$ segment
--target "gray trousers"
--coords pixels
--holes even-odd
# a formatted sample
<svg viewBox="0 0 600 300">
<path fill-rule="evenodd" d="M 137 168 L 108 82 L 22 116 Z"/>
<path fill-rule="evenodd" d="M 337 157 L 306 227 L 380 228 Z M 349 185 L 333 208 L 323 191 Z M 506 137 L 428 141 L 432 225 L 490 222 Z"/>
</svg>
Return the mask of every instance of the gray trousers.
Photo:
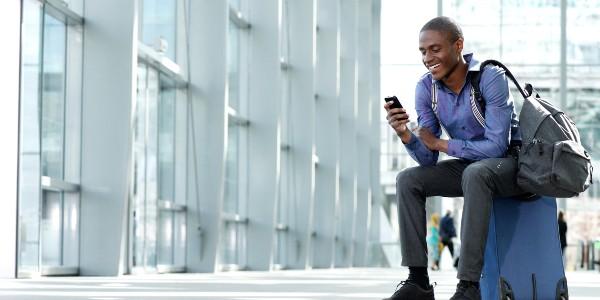
<svg viewBox="0 0 600 300">
<path fill-rule="evenodd" d="M 397 192 L 402 258 L 402 265 L 412 267 L 427 267 L 426 222 L 425 202 L 427 197 L 433 196 L 456 197 L 464 196 L 464 203 L 461 224 L 461 242 L 460 257 L 457 277 L 462 280 L 479 281 L 483 264 L 483 258 L 492 205 L 493 196 L 513 196 L 525 194 L 516 184 L 517 160 L 511 156 L 504 158 L 492 158 L 474 162 L 458 159 L 440 161 L 436 166 L 422 166 L 405 169 L 397 175 Z"/>
</svg>

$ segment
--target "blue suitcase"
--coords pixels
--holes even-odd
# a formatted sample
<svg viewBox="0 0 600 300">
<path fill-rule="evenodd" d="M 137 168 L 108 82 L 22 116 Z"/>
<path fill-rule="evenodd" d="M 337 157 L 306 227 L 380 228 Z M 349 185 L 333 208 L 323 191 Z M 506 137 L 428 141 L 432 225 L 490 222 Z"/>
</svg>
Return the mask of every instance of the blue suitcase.
<svg viewBox="0 0 600 300">
<path fill-rule="evenodd" d="M 487 300 L 507 299 L 514 300 L 559 300 L 568 299 L 568 290 L 564 270 L 558 232 L 556 199 L 548 197 L 537 197 L 530 201 L 526 201 L 509 198 L 498 198 L 494 199 L 484 257 L 484 264 L 480 283 L 482 299 Z"/>
</svg>

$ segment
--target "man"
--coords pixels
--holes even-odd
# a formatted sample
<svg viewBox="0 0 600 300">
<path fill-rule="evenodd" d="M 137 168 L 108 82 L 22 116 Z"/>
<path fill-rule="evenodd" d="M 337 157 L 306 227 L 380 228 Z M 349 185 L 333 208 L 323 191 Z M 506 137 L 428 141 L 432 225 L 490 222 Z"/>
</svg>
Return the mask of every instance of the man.
<svg viewBox="0 0 600 300">
<path fill-rule="evenodd" d="M 456 235 L 456 231 L 453 218 L 449 209 L 441 220 L 439 233 L 442 245 L 440 251 L 440 258 L 445 246 L 448 247 L 451 257 L 454 258 L 454 244 L 452 240 Z M 457 267 L 457 265 L 454 266 Z M 438 264 L 439 266 L 439 261 Z"/>
<path fill-rule="evenodd" d="M 470 99 L 472 93 L 469 79 L 473 71 L 479 71 L 479 64 L 472 54 L 462 55 L 464 38 L 460 27 L 452 20 L 446 17 L 437 17 L 426 23 L 420 31 L 419 46 L 423 63 L 429 72 L 421 78 L 416 87 L 415 101 L 419 127 L 413 131 L 408 129 L 409 116 L 403 108 L 390 108 L 390 103 L 385 104 L 388 122 L 400 138 L 411 156 L 420 166 L 403 170 L 397 175 L 397 192 L 402 257 L 402 264 L 409 267 L 408 279 L 400 283 L 399 288 L 389 299 L 395 300 L 434 299 L 434 293 L 427 274 L 426 220 L 425 203 L 427 196 L 464 197 L 461 233 L 462 243 L 457 276 L 459 280 L 453 299 L 481 299 L 479 286 L 493 195 L 512 196 L 524 193 L 516 185 L 517 162 L 508 152 L 511 140 L 520 140 L 513 104 L 504 70 L 494 66 L 486 67 L 481 74 L 480 87 L 485 103 L 484 126 L 479 124 L 472 110 Z M 440 151 L 456 158 L 437 162 Z M 432 106 L 432 86 L 437 94 L 437 108 L 435 112 Z M 442 130 L 440 123 L 446 130 L 451 139 L 440 139 Z M 511 123 L 515 124 L 511 133 Z"/>
</svg>

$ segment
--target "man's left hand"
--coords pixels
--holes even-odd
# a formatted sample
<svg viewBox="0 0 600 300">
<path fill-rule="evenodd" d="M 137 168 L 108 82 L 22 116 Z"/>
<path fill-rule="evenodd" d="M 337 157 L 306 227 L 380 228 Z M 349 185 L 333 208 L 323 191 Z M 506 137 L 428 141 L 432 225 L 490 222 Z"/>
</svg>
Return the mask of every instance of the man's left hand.
<svg viewBox="0 0 600 300">
<path fill-rule="evenodd" d="M 448 141 L 442 139 L 438 139 L 427 127 L 421 127 L 417 130 L 417 134 L 420 139 L 430 151 L 439 151 L 447 153 Z"/>
</svg>

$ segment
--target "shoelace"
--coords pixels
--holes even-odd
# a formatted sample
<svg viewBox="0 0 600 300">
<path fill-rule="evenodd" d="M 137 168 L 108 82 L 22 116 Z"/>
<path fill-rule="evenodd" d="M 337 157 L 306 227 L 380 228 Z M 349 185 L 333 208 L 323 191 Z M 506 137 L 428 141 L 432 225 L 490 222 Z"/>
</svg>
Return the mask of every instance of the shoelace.
<svg viewBox="0 0 600 300">
<path fill-rule="evenodd" d="M 467 289 L 472 286 L 476 288 L 478 287 L 474 285 L 472 285 L 468 283 L 459 282 L 457 285 L 457 289 L 456 293 L 462 295 L 464 295 L 465 294 Z"/>
<path fill-rule="evenodd" d="M 409 278 L 407 280 L 403 281 L 402 281 L 398 284 L 397 285 L 395 291 L 399 291 L 397 290 L 402 286 L 406 284 L 412 284 L 420 287 L 417 283 L 417 282 Z M 432 282 L 430 285 L 431 288 L 433 288 L 437 286 L 437 282 Z"/>
</svg>

